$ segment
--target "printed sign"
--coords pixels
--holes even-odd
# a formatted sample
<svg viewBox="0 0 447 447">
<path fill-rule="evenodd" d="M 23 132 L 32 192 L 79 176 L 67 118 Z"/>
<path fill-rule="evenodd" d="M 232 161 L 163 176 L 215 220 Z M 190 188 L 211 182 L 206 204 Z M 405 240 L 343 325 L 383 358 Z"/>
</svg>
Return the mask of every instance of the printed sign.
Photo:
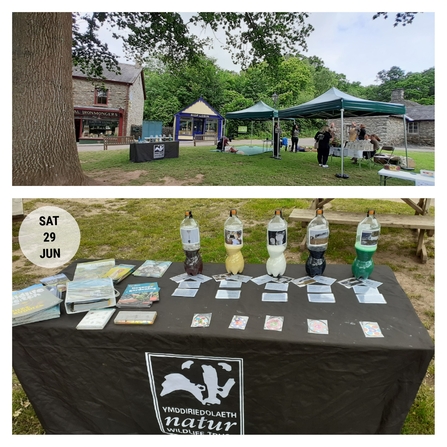
<svg viewBox="0 0 447 447">
<path fill-rule="evenodd" d="M 148 370 L 149 382 L 154 402 L 154 407 L 161 431 L 167 434 L 207 434 L 211 435 L 222 434 L 244 434 L 243 377 L 243 360 L 238 358 L 230 358 L 153 353 L 146 353 L 146 361 Z"/>
<path fill-rule="evenodd" d="M 380 236 L 380 230 L 362 230 L 361 235 L 361 245 L 364 246 L 374 246 L 378 244 L 379 234 Z"/>
<path fill-rule="evenodd" d="M 156 159 L 164 158 L 165 156 L 165 145 L 163 144 L 155 144 L 153 148 L 153 158 Z"/>
<path fill-rule="evenodd" d="M 269 230 L 268 233 L 268 244 L 271 245 L 283 245 L 287 243 L 287 232 L 286 230 L 274 231 Z"/>
</svg>

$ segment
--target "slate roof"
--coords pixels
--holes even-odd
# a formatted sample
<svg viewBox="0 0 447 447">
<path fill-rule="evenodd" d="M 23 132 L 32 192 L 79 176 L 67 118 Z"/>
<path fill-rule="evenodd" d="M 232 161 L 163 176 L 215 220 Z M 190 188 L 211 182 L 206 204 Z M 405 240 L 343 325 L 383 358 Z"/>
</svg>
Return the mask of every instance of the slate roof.
<svg viewBox="0 0 447 447">
<path fill-rule="evenodd" d="M 108 70 L 103 66 L 103 74 L 107 81 L 124 83 L 129 84 L 133 84 L 137 78 L 137 77 L 141 75 L 142 70 L 142 66 L 135 66 L 134 64 L 130 64 L 118 63 L 121 70 L 121 74 L 117 74 Z M 72 72 L 72 76 L 75 77 L 87 78 L 87 76 L 83 73 L 76 67 L 73 67 Z"/>
<path fill-rule="evenodd" d="M 435 106 L 425 106 L 413 101 L 409 101 L 406 99 L 400 101 L 405 104 L 406 114 L 408 116 L 412 119 L 416 121 L 435 121 Z"/>
<path fill-rule="evenodd" d="M 435 105 L 422 105 L 410 100 L 400 99 L 398 103 L 405 105 L 406 109 L 406 115 L 412 119 L 416 121 L 435 121 Z"/>
</svg>

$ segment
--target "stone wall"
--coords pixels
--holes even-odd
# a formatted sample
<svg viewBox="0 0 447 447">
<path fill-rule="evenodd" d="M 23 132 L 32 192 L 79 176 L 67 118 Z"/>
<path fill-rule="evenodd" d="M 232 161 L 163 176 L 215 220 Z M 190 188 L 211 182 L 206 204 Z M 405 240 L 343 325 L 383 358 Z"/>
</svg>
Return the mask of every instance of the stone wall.
<svg viewBox="0 0 447 447">
<path fill-rule="evenodd" d="M 142 125 L 143 120 L 144 106 L 144 93 L 142 83 L 142 79 L 139 75 L 134 84 L 129 87 L 129 97 L 127 113 L 127 118 L 124 123 L 126 132 L 125 135 L 131 135 L 131 125 Z"/>
<path fill-rule="evenodd" d="M 95 104 L 95 87 L 92 82 L 84 79 L 73 78 L 73 98 L 74 106 L 87 107 L 92 107 L 96 106 L 114 109 L 124 109 L 123 135 L 131 135 L 131 125 L 142 125 L 144 108 L 144 100 L 141 76 L 138 76 L 136 82 L 129 87 L 127 84 L 122 84 L 104 81 L 104 85 L 108 90 L 108 105 L 99 105 Z"/>
<path fill-rule="evenodd" d="M 84 79 L 73 78 L 73 98 L 74 106 L 88 107 L 99 106 L 95 104 L 95 87 L 92 82 Z M 115 109 L 120 108 L 127 109 L 127 85 L 105 82 L 104 83 L 105 87 L 109 90 L 108 95 L 108 104 L 101 107 L 113 108 Z"/>
<path fill-rule="evenodd" d="M 344 118 L 344 141 L 348 141 L 348 129 L 353 121 L 358 125 L 365 124 L 367 134 L 377 134 L 381 140 L 381 145 L 404 146 L 404 132 L 402 118 L 391 116 L 375 116 L 377 117 Z M 434 121 L 419 121 L 419 134 L 407 134 L 407 144 L 411 145 L 428 146 L 434 146 Z M 336 137 L 339 138 L 341 137 L 340 129 L 341 123 L 340 119 L 327 120 L 328 125 L 333 121 L 337 129 Z"/>
<path fill-rule="evenodd" d="M 344 141 L 348 141 L 348 130 L 352 122 L 355 122 L 358 127 L 361 123 L 365 125 L 367 134 L 377 134 L 381 140 L 381 145 L 398 145 L 399 138 L 401 138 L 403 143 L 403 126 L 402 119 L 388 116 L 374 116 L 376 117 L 348 118 L 344 118 L 343 122 L 344 126 Z M 328 124 L 334 122 L 337 129 L 337 138 L 341 138 L 341 119 L 336 119 L 332 120 L 328 120 Z"/>
<path fill-rule="evenodd" d="M 407 134 L 407 140 L 408 144 L 423 146 L 434 146 L 435 125 L 435 121 L 419 121 L 419 130 L 418 134 Z"/>
</svg>

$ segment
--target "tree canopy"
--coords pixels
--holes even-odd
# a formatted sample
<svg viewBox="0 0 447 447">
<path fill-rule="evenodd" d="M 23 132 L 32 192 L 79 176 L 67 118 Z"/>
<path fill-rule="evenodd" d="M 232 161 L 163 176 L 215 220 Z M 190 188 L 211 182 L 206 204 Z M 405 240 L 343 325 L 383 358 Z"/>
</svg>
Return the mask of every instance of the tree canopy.
<svg viewBox="0 0 447 447">
<path fill-rule="evenodd" d="M 122 40 L 125 52 L 136 61 L 142 62 L 148 57 L 155 57 L 165 62 L 175 62 L 180 65 L 187 61 L 191 62 L 204 55 L 204 49 L 211 44 L 210 38 L 200 38 L 190 31 L 189 25 L 196 25 L 216 31 L 220 29 L 224 30 L 226 40 L 223 44 L 223 49 L 229 52 L 234 62 L 245 68 L 265 60 L 269 66 L 274 66 L 287 51 L 307 50 L 306 39 L 313 30 L 312 25 L 304 23 L 309 14 L 301 12 L 245 12 L 241 13 L 231 12 L 199 12 L 186 19 L 179 13 L 173 12 L 160 13 L 156 12 L 95 12 L 93 13 L 73 13 L 73 63 L 85 72 L 97 77 L 102 74 L 101 60 L 109 69 L 117 63 L 115 56 L 111 54 L 107 45 L 98 39 L 98 32 L 101 27 L 107 25 L 111 28 L 113 37 Z M 83 22 L 86 26 L 80 27 Z"/>
<path fill-rule="evenodd" d="M 405 26 L 408 24 L 412 24 L 417 12 L 398 12 L 400 13 L 396 13 L 395 18 L 394 25 L 395 27 L 399 25 Z M 387 19 L 389 13 L 387 12 L 379 12 L 374 15 L 373 14 L 373 19 L 376 19 L 380 17 Z"/>
</svg>

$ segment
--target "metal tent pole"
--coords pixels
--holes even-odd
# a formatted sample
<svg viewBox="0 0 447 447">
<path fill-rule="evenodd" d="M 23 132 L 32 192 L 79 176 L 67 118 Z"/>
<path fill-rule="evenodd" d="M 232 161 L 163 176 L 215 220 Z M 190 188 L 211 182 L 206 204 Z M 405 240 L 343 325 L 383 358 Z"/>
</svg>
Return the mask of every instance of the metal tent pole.
<svg viewBox="0 0 447 447">
<path fill-rule="evenodd" d="M 404 142 L 406 158 L 406 167 L 400 169 L 407 170 L 414 170 L 414 168 L 410 168 L 408 165 L 408 155 L 407 144 L 407 140 L 406 121 L 406 116 L 404 113 L 403 117 L 404 133 Z"/>
<path fill-rule="evenodd" d="M 251 121 L 251 146 L 253 146 L 253 121 Z"/>
<path fill-rule="evenodd" d="M 349 178 L 348 174 L 344 174 L 344 110 L 342 107 L 341 112 L 341 174 L 336 174 L 336 177 L 343 178 Z"/>
</svg>

